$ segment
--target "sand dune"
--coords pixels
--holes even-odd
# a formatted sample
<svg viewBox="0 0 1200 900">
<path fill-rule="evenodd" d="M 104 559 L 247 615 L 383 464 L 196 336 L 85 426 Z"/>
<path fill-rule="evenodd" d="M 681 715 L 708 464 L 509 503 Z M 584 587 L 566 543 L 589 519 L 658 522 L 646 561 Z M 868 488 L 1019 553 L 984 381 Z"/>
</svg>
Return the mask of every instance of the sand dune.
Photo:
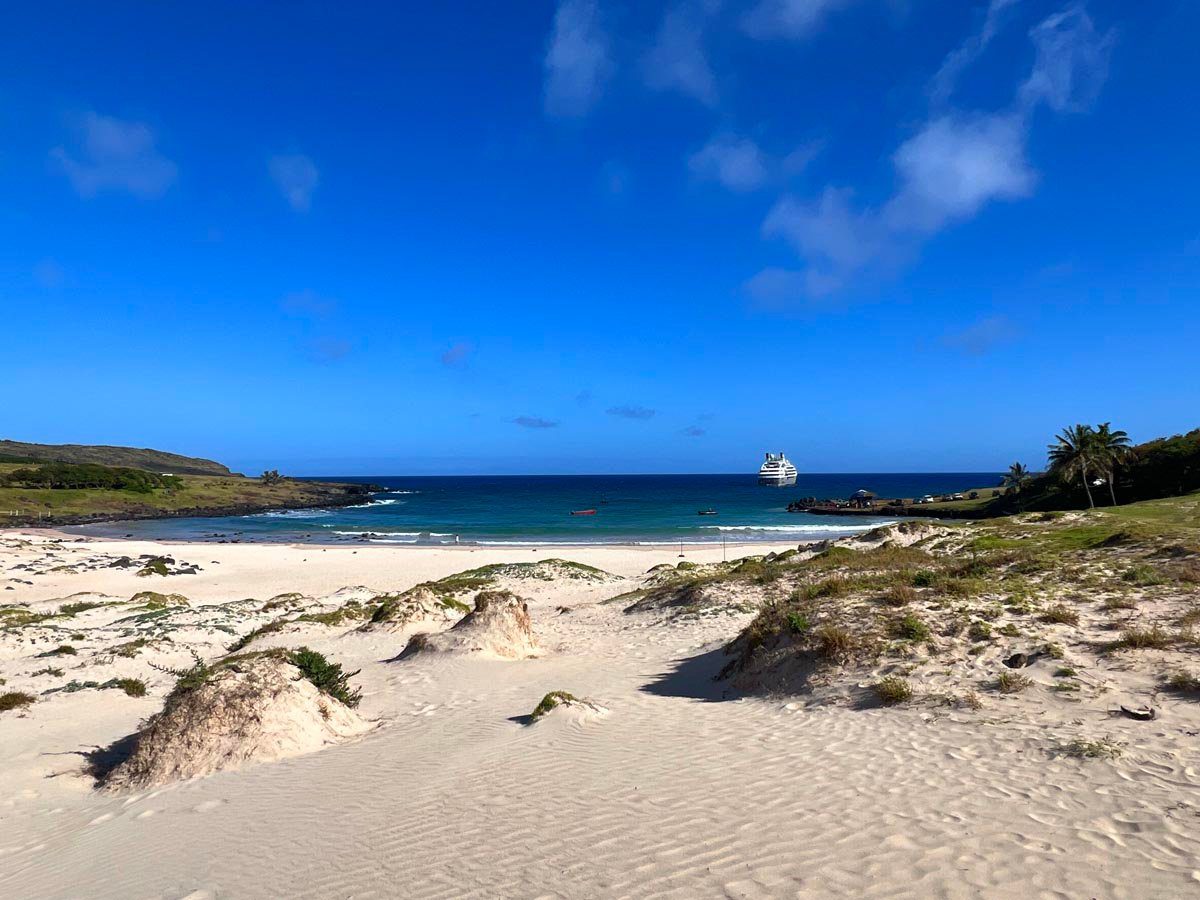
<svg viewBox="0 0 1200 900">
<path fill-rule="evenodd" d="M 253 646 L 310 645 L 361 671 L 361 716 L 381 724 L 355 740 L 271 762 L 117 796 L 94 791 L 83 755 L 128 735 L 159 707 L 172 679 L 146 663 L 180 666 L 193 648 L 211 660 L 260 623 L 334 611 L 486 563 L 523 561 L 529 553 L 371 548 L 362 552 L 240 545 L 156 548 L 204 564 L 201 574 L 154 578 L 150 588 L 187 597 L 189 605 L 133 612 L 129 599 L 148 581 L 118 567 L 32 575 L 11 565 L 33 555 L 70 560 L 155 552 L 130 543 L 45 546 L 37 536 L 22 548 L 5 538 L 3 574 L 34 582 L 10 593 L 35 612 L 57 610 L 71 594 L 89 590 L 101 606 L 37 623 L 33 637 L 0 632 L 0 690 L 30 690 L 39 700 L 26 710 L 0 713 L 0 897 L 644 897 L 910 896 L 929 897 L 1169 897 L 1200 889 L 1200 813 L 1195 702 L 1158 697 L 1159 719 L 1146 723 L 1109 715 L 1110 700 L 1141 683 L 1138 658 L 1128 658 L 1128 680 L 1079 703 L 1048 691 L 989 696 L 981 710 L 928 705 L 866 710 L 847 704 L 810 705 L 802 698 L 745 697 L 713 678 L 728 659 L 723 649 L 754 616 L 733 605 L 718 612 L 642 610 L 604 600 L 654 586 L 642 577 L 652 565 L 678 561 L 666 550 L 584 549 L 578 559 L 615 574 L 604 581 L 502 577 L 493 587 L 527 597 L 530 626 L 546 654 L 516 663 L 479 654 L 433 653 L 389 665 L 423 622 L 393 630 L 361 630 L 363 619 L 293 622 Z M 575 715 L 569 708 L 529 728 L 530 709 L 552 689 L 600 700 L 606 716 Z M 144 678 L 150 694 L 134 698 L 118 690 L 40 691 L 73 680 L 102 682 L 116 674 Z M 1122 743 L 1121 758 L 1084 760 L 1060 752 L 1064 742 L 1081 737 Z M 74 639 L 77 656 L 35 656 Z M 130 658 L 111 651 L 142 636 L 148 641 Z M 287 590 L 300 596 L 264 612 L 266 602 Z M 688 554 L 694 561 L 719 561 L 720 548 Z M 63 668 L 63 676 L 29 674 L 46 666 Z M 996 661 L 969 657 L 979 671 Z"/>
</svg>

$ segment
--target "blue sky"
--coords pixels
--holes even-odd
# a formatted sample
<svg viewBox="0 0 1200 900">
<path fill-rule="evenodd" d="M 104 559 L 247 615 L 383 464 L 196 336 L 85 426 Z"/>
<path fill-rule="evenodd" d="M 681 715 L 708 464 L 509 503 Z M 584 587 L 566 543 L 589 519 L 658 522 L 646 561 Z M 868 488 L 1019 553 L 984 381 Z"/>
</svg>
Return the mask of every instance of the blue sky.
<svg viewBox="0 0 1200 900">
<path fill-rule="evenodd" d="M 804 471 L 976 471 L 1043 462 L 1045 443 L 1063 424 L 1111 420 L 1138 440 L 1199 426 L 1200 118 L 1195 115 L 1200 4 L 995 0 L 698 0 L 674 3 L 551 0 L 520 3 L 28 4 L 7 8 L 0 43 L 0 304 L 4 325 L 0 436 L 33 441 L 136 444 L 210 456 L 251 472 L 270 465 L 294 474 L 753 471 L 763 450 L 784 448 Z"/>
</svg>

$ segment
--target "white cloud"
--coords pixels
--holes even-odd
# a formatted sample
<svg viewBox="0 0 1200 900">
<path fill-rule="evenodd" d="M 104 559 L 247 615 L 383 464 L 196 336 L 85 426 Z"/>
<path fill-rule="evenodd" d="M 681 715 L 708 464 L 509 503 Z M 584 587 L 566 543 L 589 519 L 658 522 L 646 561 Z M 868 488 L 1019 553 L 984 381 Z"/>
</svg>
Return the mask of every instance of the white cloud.
<svg viewBox="0 0 1200 900">
<path fill-rule="evenodd" d="M 46 289 L 55 289 L 62 286 L 66 279 L 65 272 L 55 260 L 47 258 L 40 261 L 33 268 L 33 278 L 42 287 Z"/>
<path fill-rule="evenodd" d="M 785 38 L 790 39 L 803 38 L 814 32 L 828 13 L 850 4 L 854 0 L 759 0 L 758 4 L 743 18 L 742 24 L 745 31 L 752 37 L 759 39 Z"/>
<path fill-rule="evenodd" d="M 712 107 L 718 101 L 715 79 L 708 62 L 703 43 L 704 27 L 703 16 L 680 5 L 665 14 L 654 45 L 645 59 L 646 84 L 654 90 L 674 90 Z"/>
<path fill-rule="evenodd" d="M 1021 90 L 1021 99 L 1028 107 L 1042 101 L 1057 112 L 1085 110 L 1094 102 L 1107 76 L 1109 59 L 1114 40 L 1111 32 L 1101 35 L 1081 5 L 1075 5 L 1043 21 L 1029 32 L 1037 51 L 1033 70 Z"/>
<path fill-rule="evenodd" d="M 655 416 L 656 410 L 634 405 L 622 405 L 608 408 L 606 411 L 608 415 L 616 417 L 637 420 L 647 420 Z"/>
<path fill-rule="evenodd" d="M 73 152 L 61 146 L 50 152 L 80 195 L 88 199 L 104 191 L 124 191 L 143 198 L 161 197 L 175 179 L 177 172 L 176 164 L 162 156 L 157 149 L 154 132 L 145 124 L 88 112 L 79 119 L 77 125 L 80 141 Z"/>
<path fill-rule="evenodd" d="M 585 115 L 597 100 L 612 69 L 607 36 L 599 20 L 598 4 L 593 0 L 561 0 L 554 19 L 553 29 L 545 59 L 544 107 L 547 114 L 560 117 L 575 117 Z"/>
<path fill-rule="evenodd" d="M 768 179 L 767 161 L 757 145 L 749 139 L 727 134 L 714 137 L 700 150 L 689 158 L 689 167 L 697 177 L 718 181 L 729 189 L 737 191 L 750 191 L 762 186 Z"/>
<path fill-rule="evenodd" d="M 269 160 L 268 165 L 271 177 L 276 183 L 284 197 L 295 211 L 304 212 L 309 210 L 313 193 L 319 182 L 319 171 L 314 163 L 309 157 L 302 154 L 276 155 Z"/>
<path fill-rule="evenodd" d="M 1009 8 L 1016 5 L 1021 0 L 990 0 L 981 29 L 970 36 L 954 51 L 947 56 L 931 82 L 930 89 L 931 100 L 936 104 L 940 104 L 949 99 L 962 72 L 981 55 L 999 31 L 1004 12 Z"/>
<path fill-rule="evenodd" d="M 1079 7 L 1075 7 L 1045 20 L 1030 33 L 1038 53 L 1029 78 L 1021 85 L 1011 108 L 985 113 L 945 113 L 928 120 L 892 154 L 897 186 L 891 197 L 878 208 L 856 208 L 849 190 L 828 186 L 815 201 L 804 201 L 785 195 L 764 220 L 763 235 L 785 238 L 806 263 L 804 293 L 811 297 L 837 291 L 863 271 L 894 266 L 943 228 L 972 218 L 993 201 L 1019 199 L 1031 195 L 1038 179 L 1026 156 L 1033 111 L 1042 103 L 1057 111 L 1077 109 L 1094 98 L 1105 75 L 1111 37 L 1097 33 L 1090 19 Z M 763 292 L 782 283 L 778 274 L 765 277 L 762 283 L 747 282 L 747 290 Z M 788 287 L 800 285 L 794 278 Z"/>
<path fill-rule="evenodd" d="M 983 319 L 961 330 L 949 333 L 944 336 L 941 342 L 946 346 L 972 356 L 982 356 L 999 345 L 1007 342 L 1017 337 L 1017 330 L 1013 323 L 1005 316 L 992 316 Z"/>
<path fill-rule="evenodd" d="M 883 211 L 884 224 L 891 232 L 934 233 L 949 222 L 974 217 L 987 202 L 996 199 L 1016 199 L 1031 194 L 1036 178 L 1025 157 L 1026 121 L 1014 114 L 991 114 L 969 117 L 949 115 L 928 122 L 922 130 L 899 147 L 892 159 L 901 181 L 901 189 Z"/>
<path fill-rule="evenodd" d="M 448 367 L 454 367 L 464 365 L 471 354 L 474 348 L 472 344 L 465 342 L 458 342 L 453 345 L 444 352 L 441 356 L 441 360 L 442 364 Z"/>
<path fill-rule="evenodd" d="M 515 424 L 522 427 L 532 429 L 547 429 L 557 427 L 560 423 L 555 420 L 551 420 L 540 417 L 523 415 L 515 418 L 511 421 Z"/>
</svg>

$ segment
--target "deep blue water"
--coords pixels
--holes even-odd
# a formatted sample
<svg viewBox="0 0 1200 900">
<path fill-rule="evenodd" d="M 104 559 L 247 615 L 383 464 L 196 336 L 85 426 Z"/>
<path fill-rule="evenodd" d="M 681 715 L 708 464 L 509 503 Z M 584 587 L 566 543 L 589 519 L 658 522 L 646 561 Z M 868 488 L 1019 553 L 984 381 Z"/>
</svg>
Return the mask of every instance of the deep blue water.
<svg viewBox="0 0 1200 900">
<path fill-rule="evenodd" d="M 370 505 L 328 510 L 293 511 L 238 517 L 155 520 L 84 526 L 72 530 L 84 533 L 159 539 L 224 539 L 340 542 L 354 540 L 399 544 L 463 542 L 489 544 L 669 543 L 679 541 L 768 541 L 821 538 L 867 529 L 887 518 L 850 519 L 787 513 L 787 502 L 804 497 L 841 498 L 865 487 L 883 498 L 920 496 L 997 484 L 1000 476 L 994 473 L 957 473 L 949 474 L 845 474 L 801 475 L 796 485 L 783 488 L 758 486 L 755 475 L 511 476 L 324 477 L 320 480 L 374 483 L 388 488 Z M 570 516 L 572 510 L 596 508 L 595 516 Z M 698 516 L 698 509 L 717 509 L 716 516 Z"/>
</svg>

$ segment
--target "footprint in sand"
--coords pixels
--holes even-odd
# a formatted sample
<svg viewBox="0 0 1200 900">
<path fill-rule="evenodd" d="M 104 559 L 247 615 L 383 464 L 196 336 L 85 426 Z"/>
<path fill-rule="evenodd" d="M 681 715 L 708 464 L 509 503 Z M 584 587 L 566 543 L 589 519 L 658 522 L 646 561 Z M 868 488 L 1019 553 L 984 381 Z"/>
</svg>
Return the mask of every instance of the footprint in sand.
<svg viewBox="0 0 1200 900">
<path fill-rule="evenodd" d="M 114 818 L 112 813 L 106 813 L 96 818 L 89 822 L 89 826 L 93 826 L 101 824 Z"/>
<path fill-rule="evenodd" d="M 193 807 L 193 811 L 200 813 L 208 812 L 218 808 L 226 802 L 222 800 L 207 800 Z"/>
<path fill-rule="evenodd" d="M 148 809 L 136 815 L 134 819 L 146 819 L 156 814 L 156 810 L 152 809 Z"/>
</svg>

